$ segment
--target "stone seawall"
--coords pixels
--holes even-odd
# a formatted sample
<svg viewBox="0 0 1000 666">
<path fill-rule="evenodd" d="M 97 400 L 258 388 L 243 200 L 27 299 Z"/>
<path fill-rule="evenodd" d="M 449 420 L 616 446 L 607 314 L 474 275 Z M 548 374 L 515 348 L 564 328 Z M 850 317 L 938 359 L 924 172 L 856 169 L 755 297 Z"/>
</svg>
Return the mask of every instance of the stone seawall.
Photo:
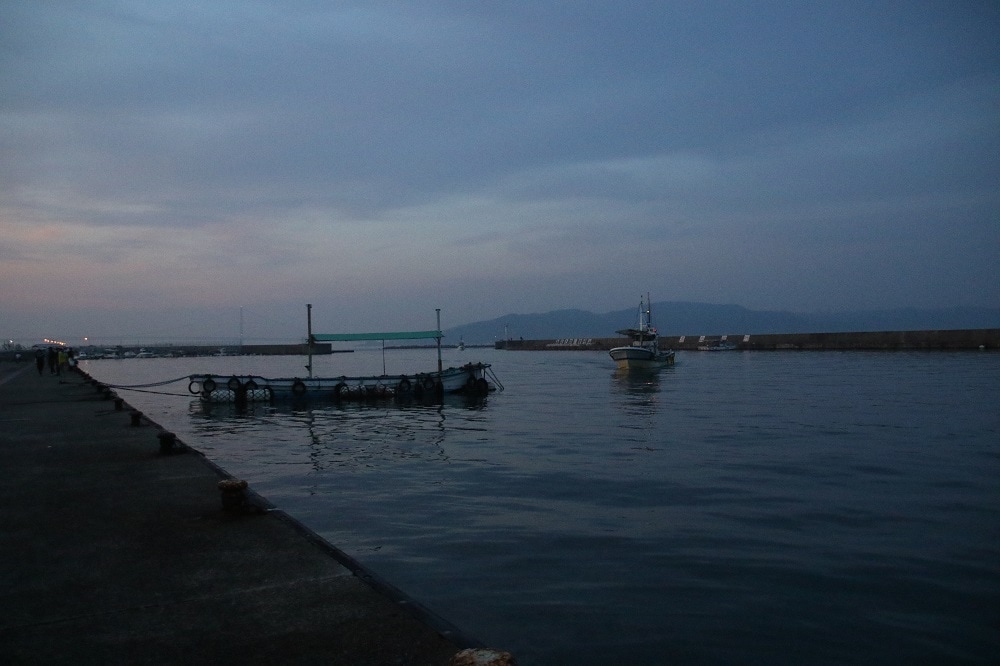
<svg viewBox="0 0 1000 666">
<path fill-rule="evenodd" d="M 697 350 L 699 346 L 707 346 L 722 342 L 733 344 L 739 350 L 773 351 L 778 350 L 949 350 L 1000 349 L 1000 328 L 985 329 L 858 332 L 783 334 L 758 334 L 661 336 L 661 347 L 679 350 Z M 498 341 L 495 348 L 516 351 L 562 350 L 567 351 L 600 351 L 629 344 L 628 338 L 615 337 L 611 338 L 569 338 L 545 340 L 516 340 Z"/>
</svg>

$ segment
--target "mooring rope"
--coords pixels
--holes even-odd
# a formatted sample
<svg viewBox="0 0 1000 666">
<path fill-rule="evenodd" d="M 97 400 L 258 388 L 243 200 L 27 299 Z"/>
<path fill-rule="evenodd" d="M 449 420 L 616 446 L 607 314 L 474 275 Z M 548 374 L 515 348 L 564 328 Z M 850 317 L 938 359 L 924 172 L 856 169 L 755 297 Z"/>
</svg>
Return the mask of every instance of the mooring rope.
<svg viewBox="0 0 1000 666">
<path fill-rule="evenodd" d="M 491 367 L 488 367 L 483 370 L 489 377 L 493 379 L 498 388 L 500 392 L 504 392 L 504 387 L 496 375 L 493 371 Z"/>
<path fill-rule="evenodd" d="M 116 388 L 120 388 L 131 391 L 138 392 L 153 394 L 172 396 L 185 397 L 189 398 L 194 397 L 189 393 L 175 393 L 159 391 L 154 391 L 124 387 L 114 387 Z"/>
<path fill-rule="evenodd" d="M 110 388 L 123 389 L 138 389 L 162 386 L 178 382 L 183 380 L 187 380 L 191 377 L 188 375 L 159 382 L 131 385 L 126 385 L 106 384 L 104 385 Z"/>
</svg>

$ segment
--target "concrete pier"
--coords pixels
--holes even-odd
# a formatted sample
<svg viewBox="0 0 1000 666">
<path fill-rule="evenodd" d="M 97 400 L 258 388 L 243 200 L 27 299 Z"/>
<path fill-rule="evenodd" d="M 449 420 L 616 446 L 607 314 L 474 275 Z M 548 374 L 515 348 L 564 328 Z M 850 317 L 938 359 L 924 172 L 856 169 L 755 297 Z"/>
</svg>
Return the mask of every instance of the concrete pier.
<svg viewBox="0 0 1000 666">
<path fill-rule="evenodd" d="M 180 441 L 161 447 L 160 428 L 144 418 L 133 428 L 129 415 L 99 394 L 85 376 L 72 372 L 37 374 L 33 363 L 0 363 L 0 662 L 7 664 L 78 663 L 125 664 L 268 664 L 283 663 L 447 665 L 459 650 L 479 645 L 387 584 L 372 577 L 336 549 L 249 491 L 249 502 L 225 505 L 218 485 L 227 475 Z"/>
</svg>

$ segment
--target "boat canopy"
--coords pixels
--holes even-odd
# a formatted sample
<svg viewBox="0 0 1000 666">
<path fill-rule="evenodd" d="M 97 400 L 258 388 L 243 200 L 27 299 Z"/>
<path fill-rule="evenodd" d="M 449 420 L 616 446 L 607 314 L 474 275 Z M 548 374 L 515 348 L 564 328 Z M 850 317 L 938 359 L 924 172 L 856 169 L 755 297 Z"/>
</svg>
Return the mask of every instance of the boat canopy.
<svg viewBox="0 0 1000 666">
<path fill-rule="evenodd" d="M 397 340 L 420 339 L 434 339 L 444 337 L 441 331 L 433 330 L 431 331 L 393 332 L 359 333 L 345 334 L 315 334 L 312 336 L 314 341 L 319 342 L 346 342 L 376 340 Z"/>
</svg>

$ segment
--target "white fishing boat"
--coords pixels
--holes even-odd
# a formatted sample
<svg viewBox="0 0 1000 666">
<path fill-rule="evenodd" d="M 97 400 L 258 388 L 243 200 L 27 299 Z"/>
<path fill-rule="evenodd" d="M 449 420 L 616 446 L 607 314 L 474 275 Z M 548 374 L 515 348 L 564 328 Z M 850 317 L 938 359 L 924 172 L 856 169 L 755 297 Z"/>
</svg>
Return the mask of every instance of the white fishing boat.
<svg viewBox="0 0 1000 666">
<path fill-rule="evenodd" d="M 202 374 L 190 375 L 188 390 L 205 402 L 255 402 L 282 399 L 317 399 L 332 401 L 396 399 L 435 399 L 447 393 L 462 393 L 475 396 L 483 395 L 502 386 L 487 363 L 469 363 L 459 367 L 442 368 L 440 315 L 437 329 L 432 331 L 388 332 L 349 334 L 313 334 L 311 330 L 311 308 L 310 304 L 308 331 L 309 349 L 308 374 L 304 377 L 271 378 L 254 375 L 230 375 Z M 312 344 L 318 342 L 338 342 L 383 341 L 390 340 L 412 340 L 436 338 L 438 354 L 437 370 L 407 374 L 324 377 L 312 377 Z"/>
<path fill-rule="evenodd" d="M 609 354 L 620 370 L 646 370 L 655 369 L 674 364 L 676 354 L 671 350 L 660 350 L 658 340 L 657 331 L 652 325 L 649 297 L 647 293 L 645 302 L 640 298 L 637 328 L 622 329 L 615 332 L 631 339 L 631 345 L 612 348 Z"/>
</svg>

